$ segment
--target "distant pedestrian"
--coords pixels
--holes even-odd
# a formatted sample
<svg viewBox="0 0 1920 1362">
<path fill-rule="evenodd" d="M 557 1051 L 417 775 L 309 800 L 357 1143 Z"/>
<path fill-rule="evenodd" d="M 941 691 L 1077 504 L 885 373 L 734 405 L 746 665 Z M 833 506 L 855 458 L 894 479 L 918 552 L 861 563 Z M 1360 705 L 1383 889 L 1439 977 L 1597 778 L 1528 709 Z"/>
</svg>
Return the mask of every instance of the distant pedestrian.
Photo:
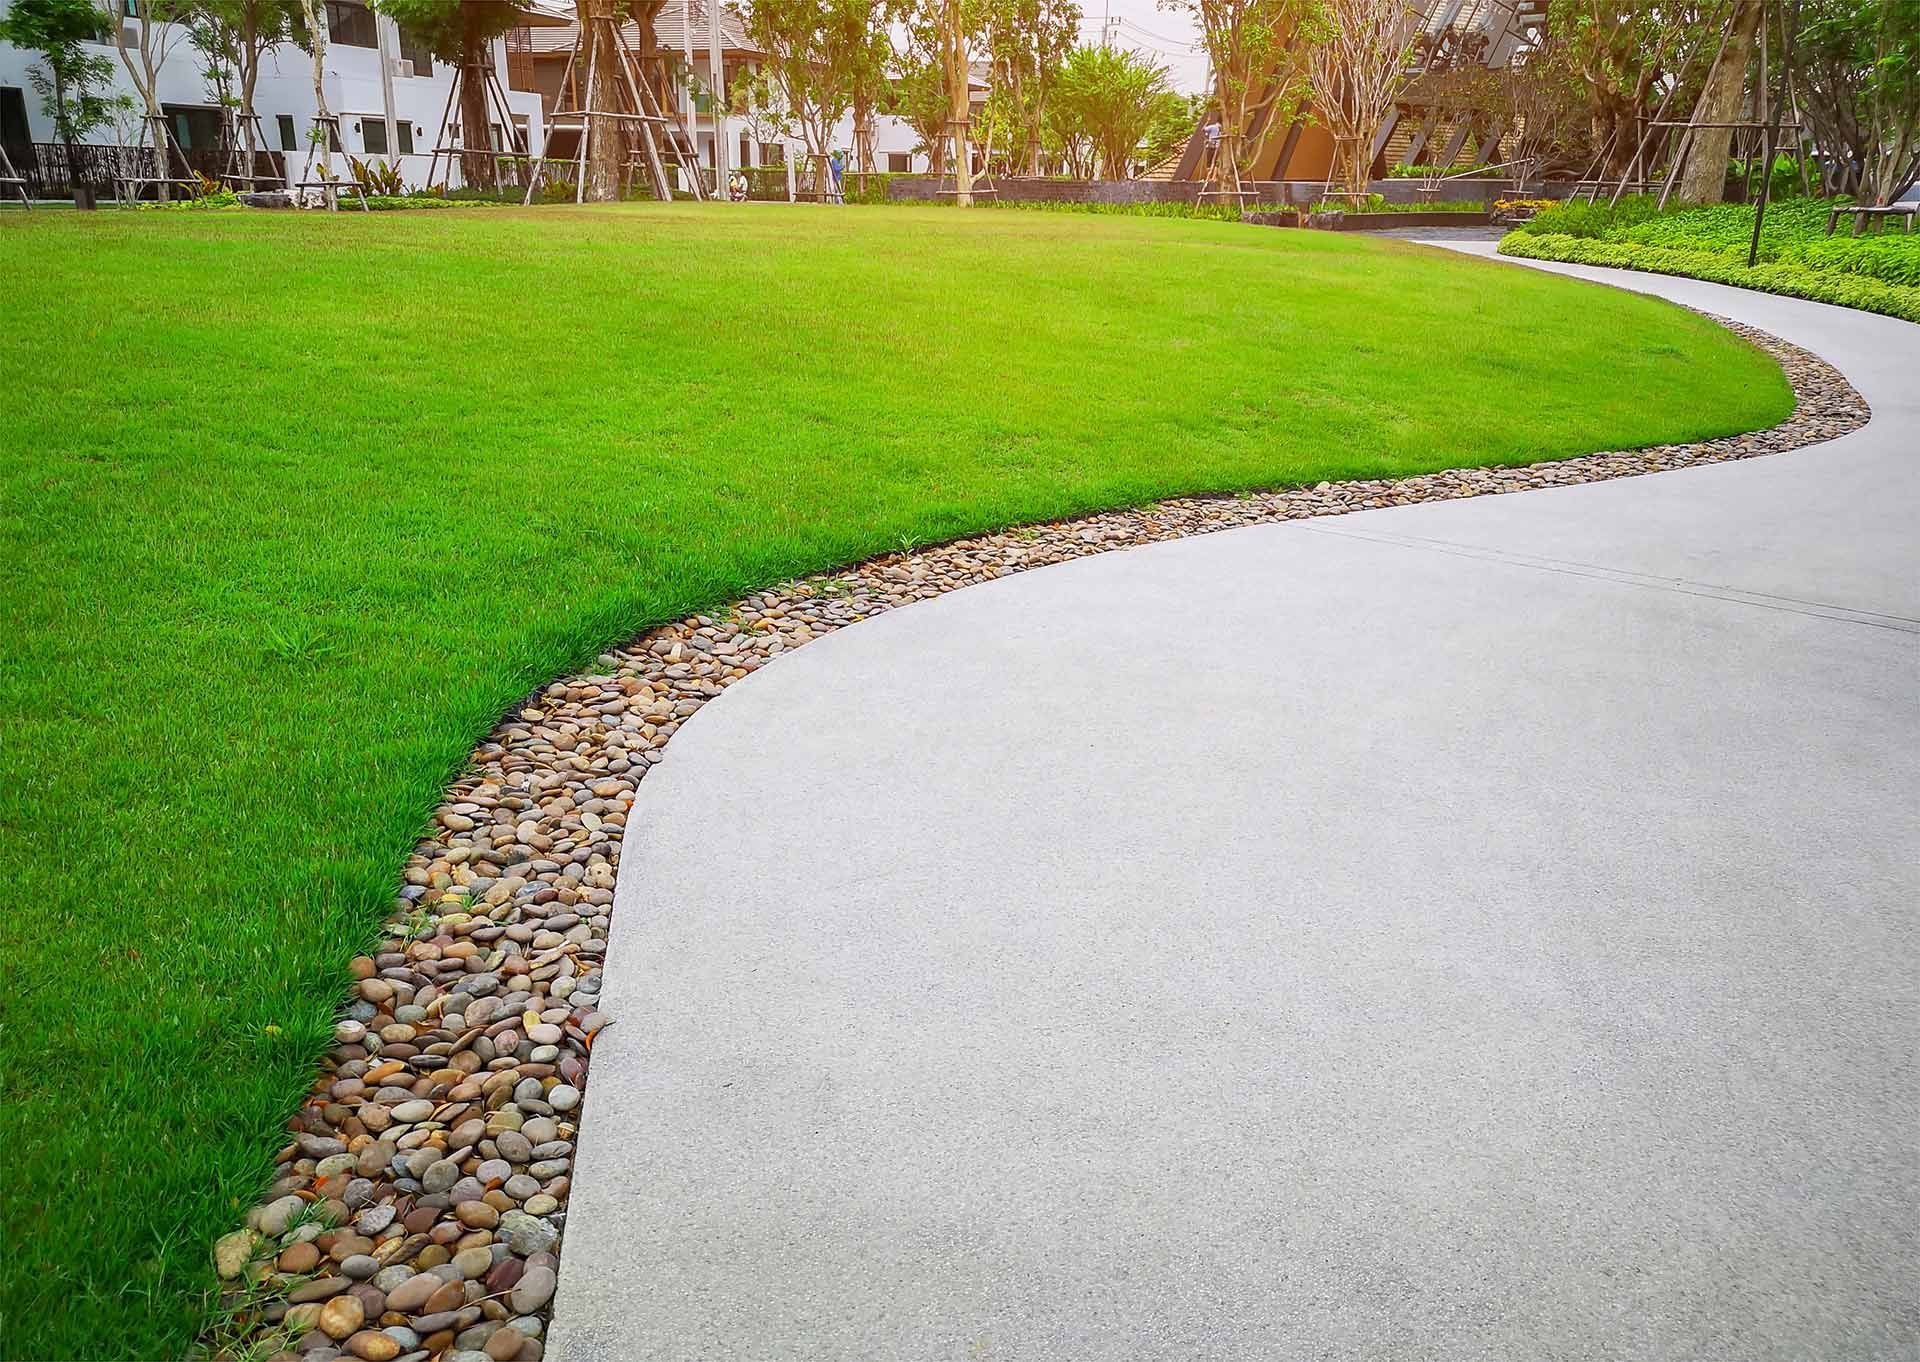
<svg viewBox="0 0 1920 1362">
<path fill-rule="evenodd" d="M 1212 168 L 1218 159 L 1221 137 L 1221 126 L 1216 118 L 1206 124 L 1203 130 L 1205 139 L 1206 163 L 1208 169 Z"/>
<path fill-rule="evenodd" d="M 845 165 L 843 153 L 836 151 L 829 157 L 829 202 L 844 205 L 844 173 Z"/>
</svg>

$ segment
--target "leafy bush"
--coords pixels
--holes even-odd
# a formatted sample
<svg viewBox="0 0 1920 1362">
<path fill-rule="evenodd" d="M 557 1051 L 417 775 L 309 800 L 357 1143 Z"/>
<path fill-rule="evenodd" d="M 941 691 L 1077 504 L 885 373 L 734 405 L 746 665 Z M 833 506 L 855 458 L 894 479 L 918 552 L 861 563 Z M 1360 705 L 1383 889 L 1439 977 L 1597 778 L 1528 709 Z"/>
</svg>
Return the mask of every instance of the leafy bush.
<svg viewBox="0 0 1920 1362">
<path fill-rule="evenodd" d="M 845 182 L 845 202 L 850 205 L 885 205 L 888 201 L 888 186 L 894 176 L 887 172 L 869 172 L 858 175 L 849 173 Z"/>
<path fill-rule="evenodd" d="M 1604 263 L 1681 274 L 1850 305 L 1910 318 L 1920 286 L 1920 234 L 1884 231 L 1867 236 L 1825 235 L 1829 211 L 1847 200 L 1788 199 L 1769 206 L 1762 227 L 1755 268 L 1746 265 L 1754 224 L 1754 207 L 1731 204 L 1657 211 L 1652 198 L 1623 200 L 1617 207 L 1572 203 L 1543 211 L 1502 242 L 1502 253 L 1599 264 Z M 1862 280 L 1891 289 L 1891 293 L 1853 286 Z M 1608 247 L 1604 252 L 1576 248 L 1568 242 Z M 1831 286 L 1809 281 L 1831 279 Z"/>
<path fill-rule="evenodd" d="M 1199 203 L 1180 201 L 1117 203 L 1053 200 L 1036 201 L 984 198 L 976 201 L 976 205 L 1028 211 L 1046 211 L 1136 217 L 1218 220 L 1237 222 L 1242 212 L 1274 212 L 1288 209 L 1288 204 L 1249 204 L 1243 207 L 1230 201 Z"/>
<path fill-rule="evenodd" d="M 1814 268 L 1805 258 L 1764 261 L 1748 269 L 1744 256 L 1624 241 L 1581 238 L 1566 234 L 1539 235 L 1522 228 L 1508 234 L 1499 245 L 1502 255 L 1625 268 L 1690 277 L 1870 311 L 1920 322 L 1920 288 L 1851 270 Z M 1851 261 L 1865 260 L 1866 253 L 1854 252 Z"/>
<path fill-rule="evenodd" d="M 1658 214 L 1657 199 L 1652 196 L 1626 196 L 1616 205 L 1578 200 L 1566 200 L 1540 212 L 1519 230 L 1534 235 L 1564 235 L 1582 238 L 1601 238 L 1616 230 L 1644 221 Z"/>
<path fill-rule="evenodd" d="M 383 160 L 364 161 L 349 154 L 348 159 L 352 178 L 360 183 L 368 195 L 399 196 L 405 192 L 405 186 L 398 167 Z"/>
<path fill-rule="evenodd" d="M 1475 200 L 1461 200 L 1405 203 L 1388 201 L 1384 195 L 1371 194 L 1364 203 L 1330 200 L 1313 205 L 1311 210 L 1313 214 L 1374 213 L 1420 213 L 1443 212 L 1480 213 L 1486 210 L 1485 202 Z"/>
<path fill-rule="evenodd" d="M 415 194 L 395 195 L 370 193 L 365 197 L 368 208 L 374 211 L 391 211 L 486 206 L 494 206 L 493 200 L 455 200 L 435 195 Z M 342 210 L 352 210 L 358 207 L 356 200 L 342 197 L 341 204 Z"/>
</svg>

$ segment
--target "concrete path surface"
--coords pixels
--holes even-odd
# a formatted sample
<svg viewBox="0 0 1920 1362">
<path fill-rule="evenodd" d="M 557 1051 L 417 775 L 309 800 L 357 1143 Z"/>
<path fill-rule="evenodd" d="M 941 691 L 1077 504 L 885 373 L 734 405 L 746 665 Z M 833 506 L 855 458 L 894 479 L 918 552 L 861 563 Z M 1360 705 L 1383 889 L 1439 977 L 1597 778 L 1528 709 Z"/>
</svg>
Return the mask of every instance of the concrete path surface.
<svg viewBox="0 0 1920 1362">
<path fill-rule="evenodd" d="M 892 613 L 813 642 L 703 708 L 643 787 L 627 844 L 591 1088 L 550 1359 L 1911 1359 L 1920 1355 L 1920 700 L 1920 327 L 1858 313 L 1655 276 L 1569 270 L 1711 308 L 1808 345 L 1846 371 L 1877 411 L 1864 431 L 1799 453 L 1613 482 L 1248 529 L 1051 566 Z"/>
</svg>

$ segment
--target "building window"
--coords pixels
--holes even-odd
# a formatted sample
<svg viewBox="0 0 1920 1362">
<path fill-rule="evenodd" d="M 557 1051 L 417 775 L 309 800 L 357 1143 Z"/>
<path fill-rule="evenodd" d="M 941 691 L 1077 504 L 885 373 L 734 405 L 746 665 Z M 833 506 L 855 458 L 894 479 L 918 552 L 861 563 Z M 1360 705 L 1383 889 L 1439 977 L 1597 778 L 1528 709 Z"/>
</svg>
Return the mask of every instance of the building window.
<svg viewBox="0 0 1920 1362">
<path fill-rule="evenodd" d="M 212 149 L 220 145 L 221 121 L 219 112 L 212 108 L 172 105 L 163 105 L 162 110 L 168 120 L 174 140 L 183 151 Z"/>
<path fill-rule="evenodd" d="M 760 143 L 760 165 L 765 166 L 777 166 L 783 164 L 785 160 L 785 149 L 783 144 L 775 143 Z"/>
<path fill-rule="evenodd" d="M 397 146 L 399 154 L 410 155 L 414 153 L 414 126 L 406 120 L 401 120 L 396 123 Z"/>
<path fill-rule="evenodd" d="M 361 128 L 364 152 L 369 155 L 386 155 L 388 151 L 387 134 L 387 126 L 384 118 L 367 116 L 361 120 Z"/>
<path fill-rule="evenodd" d="M 889 152 L 887 157 L 888 161 L 888 168 L 891 173 L 910 173 L 912 168 L 910 153 Z"/>
<path fill-rule="evenodd" d="M 24 91 L 18 87 L 0 87 L 0 141 L 13 148 L 26 147 L 30 149 L 32 141 L 30 125 L 27 116 Z"/>
<path fill-rule="evenodd" d="M 286 152 L 293 152 L 298 149 L 296 129 L 293 117 L 287 114 L 279 114 L 276 119 L 281 151 Z"/>
<path fill-rule="evenodd" d="M 329 41 L 337 45 L 374 49 L 378 47 L 377 31 L 373 14 L 366 5 L 356 0 L 326 0 L 326 17 Z"/>
<path fill-rule="evenodd" d="M 404 25 L 399 25 L 399 53 L 401 58 L 411 62 L 415 77 L 430 77 L 433 73 L 433 60 L 431 51 L 420 36 L 412 32 Z"/>
</svg>

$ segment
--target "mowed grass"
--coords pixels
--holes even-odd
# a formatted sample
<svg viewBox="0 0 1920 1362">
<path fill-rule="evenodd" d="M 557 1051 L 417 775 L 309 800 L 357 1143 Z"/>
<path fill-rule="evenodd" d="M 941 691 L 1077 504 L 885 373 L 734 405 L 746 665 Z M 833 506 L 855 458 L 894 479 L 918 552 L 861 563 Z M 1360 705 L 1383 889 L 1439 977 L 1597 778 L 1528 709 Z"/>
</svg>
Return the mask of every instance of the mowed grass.
<svg viewBox="0 0 1920 1362">
<path fill-rule="evenodd" d="M 475 741 L 516 698 L 647 626 L 786 578 L 917 542 L 1183 493 L 1512 462 L 1742 431 L 1783 419 L 1792 397 L 1773 363 L 1703 320 L 1640 297 L 1388 242 L 1199 222 L 917 209 L 826 210 L 752 205 L 321 215 L 49 213 L 0 217 L 0 603 L 7 619 L 0 687 L 0 836 L 9 876 L 0 997 L 0 1130 L 6 1356 L 154 1357 L 179 1354 L 201 1323 L 213 1280 L 207 1251 L 265 1186 L 282 1125 L 315 1072 L 351 955 L 369 946 L 438 793 Z"/>
</svg>

